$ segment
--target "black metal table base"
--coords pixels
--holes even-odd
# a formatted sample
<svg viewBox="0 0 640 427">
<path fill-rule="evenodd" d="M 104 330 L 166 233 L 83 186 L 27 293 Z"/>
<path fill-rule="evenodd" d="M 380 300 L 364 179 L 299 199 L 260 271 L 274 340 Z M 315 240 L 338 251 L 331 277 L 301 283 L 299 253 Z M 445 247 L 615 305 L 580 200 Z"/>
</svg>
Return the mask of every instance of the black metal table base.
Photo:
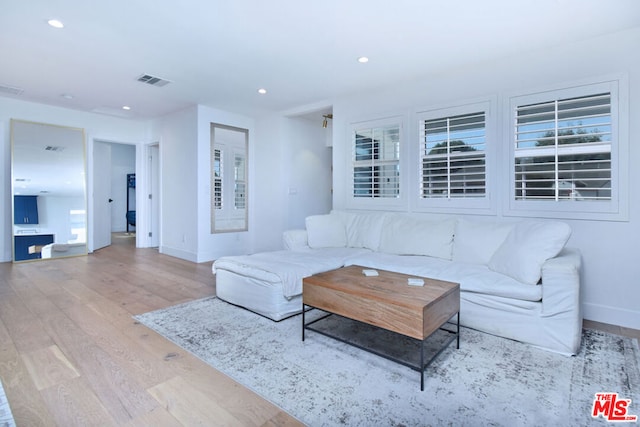
<svg viewBox="0 0 640 427">
<path fill-rule="evenodd" d="M 423 340 L 419 340 L 409 337 L 408 338 L 420 342 L 420 361 L 417 365 L 389 355 L 366 346 L 364 346 L 323 330 L 313 327 L 314 324 L 331 316 L 344 317 L 327 311 L 325 315 L 306 323 L 305 316 L 305 312 L 318 308 L 304 304 L 302 312 L 302 341 L 305 341 L 305 330 L 310 330 L 350 345 L 395 362 L 420 372 L 420 390 L 424 392 L 424 373 L 427 367 L 456 339 L 456 349 L 460 349 L 460 320 L 459 312 L 455 314 L 437 330 Z M 425 361 L 425 342 L 438 331 L 444 331 L 450 335 L 435 354 Z M 456 330 L 451 330 L 444 327 L 446 325 L 454 325 Z M 455 323 L 450 322 L 456 316 Z M 398 335 L 402 335 L 391 331 L 387 331 Z M 349 319 L 352 320 L 359 322 L 354 319 Z M 325 310 L 317 309 L 323 311 Z"/>
</svg>

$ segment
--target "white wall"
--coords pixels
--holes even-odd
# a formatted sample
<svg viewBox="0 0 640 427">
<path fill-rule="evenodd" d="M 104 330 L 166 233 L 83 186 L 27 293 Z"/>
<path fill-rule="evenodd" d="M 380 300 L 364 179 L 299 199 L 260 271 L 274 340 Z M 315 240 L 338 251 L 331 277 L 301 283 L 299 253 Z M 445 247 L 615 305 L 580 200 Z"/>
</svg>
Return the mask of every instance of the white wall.
<svg viewBox="0 0 640 427">
<path fill-rule="evenodd" d="M 251 252 L 251 234 L 256 228 L 254 221 L 256 211 L 259 207 L 252 204 L 253 185 L 255 178 L 253 162 L 258 160 L 255 154 L 255 146 L 257 139 L 254 122 L 252 118 L 204 106 L 198 106 L 197 141 L 197 213 L 198 245 L 197 262 L 210 261 L 224 255 L 243 254 Z M 211 123 L 215 123 L 244 129 L 248 130 L 249 147 L 248 154 L 248 211 L 249 215 L 248 226 L 248 231 L 211 234 L 211 154 L 210 150 L 211 132 L 210 127 Z"/>
<path fill-rule="evenodd" d="M 198 106 L 154 120 L 152 140 L 160 140 L 162 180 L 162 228 L 160 248 L 161 252 L 196 262 L 210 261 L 226 255 L 246 254 L 282 248 L 282 232 L 287 229 L 304 227 L 304 217 L 317 213 L 327 213 L 331 208 L 331 149 L 326 146 L 326 133 L 319 124 L 301 118 L 288 118 L 280 114 L 267 114 L 256 119 L 204 106 Z M 211 200 L 210 123 L 217 123 L 249 130 L 248 186 L 248 231 L 211 234 Z"/>
<path fill-rule="evenodd" d="M 315 121 L 303 118 L 291 118 L 286 120 L 285 139 L 288 149 L 286 150 L 285 165 L 287 186 L 286 188 L 288 200 L 287 207 L 287 228 L 305 228 L 304 219 L 309 215 L 330 213 L 332 204 L 332 196 L 331 192 L 332 180 L 331 171 L 332 149 L 326 145 L 327 134 L 331 129 L 322 128 L 320 120 Z"/>
<path fill-rule="evenodd" d="M 159 250 L 163 253 L 193 261 L 197 260 L 198 229 L 197 224 L 198 209 L 197 192 L 197 155 L 198 137 L 197 126 L 198 114 L 196 106 L 162 117 L 152 123 L 153 140 L 160 140 L 160 167 L 162 178 L 162 185 L 160 199 L 162 213 L 160 227 L 161 240 Z"/>
<path fill-rule="evenodd" d="M 640 264 L 638 260 L 638 238 L 640 234 L 640 199 L 634 184 L 640 182 L 640 168 L 633 167 L 640 163 L 640 124 L 640 58 L 636 53 L 640 40 L 640 28 L 616 34 L 536 52 L 527 52 L 499 61 L 479 64 L 428 77 L 422 80 L 395 85 L 384 90 L 336 100 L 333 107 L 334 117 L 334 208 L 342 209 L 346 208 L 350 145 L 347 129 L 350 122 L 399 114 L 407 118 L 407 123 L 412 126 L 412 112 L 440 106 L 461 103 L 483 97 L 497 97 L 499 117 L 503 117 L 506 95 L 520 90 L 524 91 L 563 85 L 585 79 L 620 73 L 629 77 L 630 116 L 629 132 L 630 140 L 630 172 L 628 177 L 620 177 L 631 182 L 629 222 L 566 220 L 574 230 L 568 245 L 580 248 L 583 256 L 583 305 L 585 318 L 640 329 Z M 508 180 L 500 179 L 493 195 L 493 202 L 498 217 L 504 216 L 504 203 L 509 195 Z M 502 131 L 498 136 L 501 148 L 508 147 L 509 137 Z M 510 176 L 505 164 L 499 163 L 498 177 Z"/>
<path fill-rule="evenodd" d="M 148 123 L 143 121 L 128 120 L 104 115 L 84 112 L 23 101 L 11 98 L 0 97 L 0 162 L 3 171 L 0 177 L 0 200 L 2 201 L 0 209 L 0 261 L 8 261 L 12 260 L 11 251 L 11 179 L 10 118 L 81 128 L 85 129 L 86 141 L 89 155 L 93 138 L 109 141 L 119 141 L 139 144 L 147 139 L 148 133 Z M 91 177 L 91 160 L 89 156 L 89 173 Z M 89 189 L 91 189 L 91 180 L 89 180 Z"/>
<path fill-rule="evenodd" d="M 250 138 L 251 156 L 249 160 L 250 169 L 253 173 L 250 185 L 249 203 L 251 243 L 253 252 L 282 249 L 282 232 L 287 226 L 288 217 L 287 210 L 287 183 L 286 178 L 287 170 L 284 159 L 286 155 L 286 142 L 284 136 L 284 130 L 287 119 L 278 114 L 269 114 L 258 118 L 256 122 L 256 131 L 254 138 Z"/>
</svg>

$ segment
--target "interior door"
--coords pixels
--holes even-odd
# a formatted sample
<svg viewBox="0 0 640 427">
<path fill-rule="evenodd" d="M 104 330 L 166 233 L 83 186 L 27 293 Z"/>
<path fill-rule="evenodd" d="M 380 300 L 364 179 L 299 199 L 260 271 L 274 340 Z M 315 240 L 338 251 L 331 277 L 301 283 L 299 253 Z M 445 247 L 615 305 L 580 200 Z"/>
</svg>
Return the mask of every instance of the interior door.
<svg viewBox="0 0 640 427">
<path fill-rule="evenodd" d="M 94 222 L 93 226 L 94 232 L 94 250 L 102 248 L 111 245 L 111 163 L 111 144 L 98 141 L 94 141 L 93 182 L 93 214 Z"/>
</svg>

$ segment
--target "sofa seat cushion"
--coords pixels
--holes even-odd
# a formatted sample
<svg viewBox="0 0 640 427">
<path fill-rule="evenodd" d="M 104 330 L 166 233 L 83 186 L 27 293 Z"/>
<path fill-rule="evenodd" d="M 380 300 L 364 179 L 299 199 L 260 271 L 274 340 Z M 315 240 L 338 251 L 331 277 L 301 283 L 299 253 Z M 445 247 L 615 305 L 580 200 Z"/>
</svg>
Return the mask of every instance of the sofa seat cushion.
<svg viewBox="0 0 640 427">
<path fill-rule="evenodd" d="M 371 252 L 362 254 L 352 257 L 348 260 L 346 265 L 360 265 L 364 267 L 390 271 L 413 275 L 422 275 L 417 272 L 429 272 L 429 277 L 436 278 L 445 272 L 451 263 L 451 261 L 427 256 L 398 255 L 380 252 Z"/>
<path fill-rule="evenodd" d="M 444 280 L 460 283 L 462 291 L 477 293 L 512 299 L 535 302 L 542 300 L 542 285 L 531 286 L 527 286 L 511 277 L 491 270 L 487 266 L 474 264 L 462 263 L 452 263 L 438 278 Z"/>
<path fill-rule="evenodd" d="M 542 286 L 527 286 L 509 276 L 491 270 L 486 266 L 445 260 L 431 257 L 417 256 L 407 256 L 370 252 L 349 258 L 347 265 L 361 265 L 365 267 L 399 272 L 405 274 L 431 278 L 459 283 L 461 291 L 479 293 L 507 298 L 511 298 L 526 301 L 540 301 L 542 297 Z"/>
<path fill-rule="evenodd" d="M 279 251 L 263 252 L 250 255 L 229 256 L 223 257 L 215 261 L 212 266 L 213 275 L 219 270 L 226 270 L 241 275 L 272 283 L 282 283 L 284 298 L 290 298 L 302 293 L 302 279 L 311 275 L 342 267 L 349 258 L 370 251 L 366 249 L 356 248 L 321 248 L 293 251 L 283 250 Z"/>
</svg>

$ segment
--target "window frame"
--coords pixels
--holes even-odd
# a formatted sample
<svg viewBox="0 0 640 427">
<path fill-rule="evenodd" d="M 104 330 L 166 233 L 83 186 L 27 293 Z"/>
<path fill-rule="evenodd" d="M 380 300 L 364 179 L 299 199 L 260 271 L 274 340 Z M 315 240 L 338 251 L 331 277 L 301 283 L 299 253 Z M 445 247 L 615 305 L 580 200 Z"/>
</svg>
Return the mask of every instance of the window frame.
<svg viewBox="0 0 640 427">
<path fill-rule="evenodd" d="M 398 210 L 406 208 L 407 192 L 407 182 L 406 159 L 405 124 L 406 120 L 404 116 L 396 115 L 383 118 L 352 122 L 348 127 L 347 137 L 349 142 L 346 146 L 347 152 L 345 157 L 347 162 L 348 180 L 347 192 L 346 196 L 347 200 L 347 208 L 354 209 L 391 210 Z M 397 125 L 399 133 L 398 139 L 399 143 L 398 152 L 399 157 L 397 163 L 399 169 L 398 184 L 398 197 L 358 197 L 354 196 L 354 170 L 356 166 L 355 153 L 355 135 L 359 130 L 391 127 Z M 379 165 L 387 164 L 390 162 L 382 160 Z"/>
<path fill-rule="evenodd" d="M 615 76 L 610 78 L 579 82 L 572 85 L 558 86 L 541 90 L 535 90 L 511 94 L 505 102 L 505 139 L 508 147 L 505 151 L 505 165 L 510 165 L 505 172 L 505 182 L 509 183 L 504 209 L 506 216 L 513 216 L 570 219 L 628 221 L 628 154 L 629 149 L 628 132 L 628 84 L 625 76 Z M 517 200 L 516 195 L 516 155 L 517 109 L 522 106 L 599 94 L 610 93 L 611 99 L 611 142 L 610 146 L 611 158 L 611 200 L 606 200 Z"/>
<path fill-rule="evenodd" d="M 497 125 L 496 120 L 497 98 L 493 97 L 462 102 L 452 105 L 446 105 L 428 109 L 420 109 L 414 113 L 415 134 L 412 139 L 410 158 L 417 160 L 411 165 L 415 168 L 414 177 L 410 190 L 412 195 L 413 209 L 422 212 L 472 213 L 481 214 L 495 214 L 497 207 L 493 196 L 495 184 L 496 169 Z M 484 137 L 485 141 L 484 157 L 485 165 L 485 192 L 483 197 L 430 197 L 425 198 L 421 196 L 422 176 L 422 146 L 424 142 L 422 138 L 422 129 L 424 121 L 452 118 L 453 117 L 473 114 L 483 112 L 485 117 Z"/>
</svg>

